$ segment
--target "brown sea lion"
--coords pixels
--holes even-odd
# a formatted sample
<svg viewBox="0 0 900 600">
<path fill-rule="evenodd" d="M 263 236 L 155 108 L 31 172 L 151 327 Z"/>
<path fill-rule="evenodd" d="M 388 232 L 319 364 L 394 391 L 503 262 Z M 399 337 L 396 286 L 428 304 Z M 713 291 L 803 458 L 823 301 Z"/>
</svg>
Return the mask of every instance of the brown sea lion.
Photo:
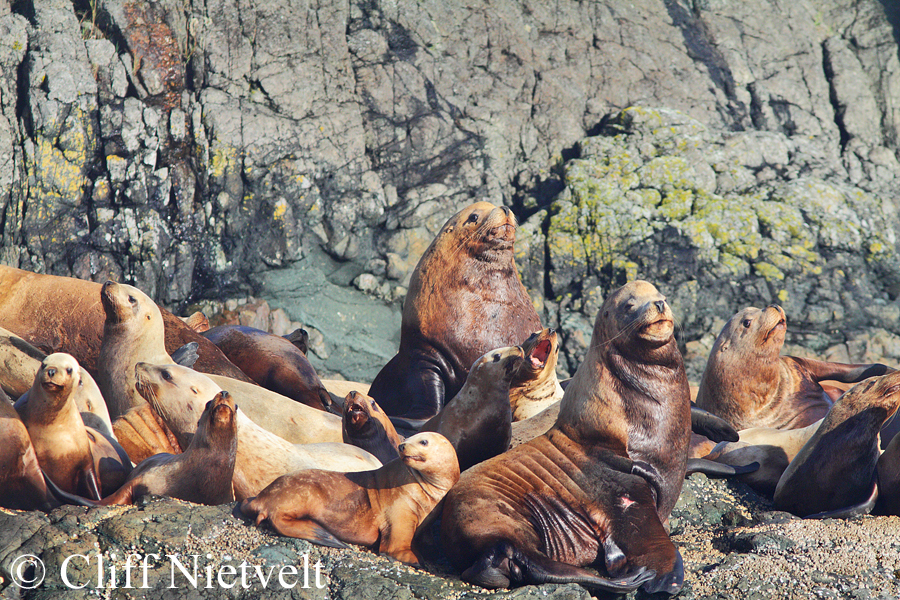
<svg viewBox="0 0 900 600">
<path fill-rule="evenodd" d="M 605 591 L 622 592 L 642 587 L 648 592 L 676 593 L 683 584 L 683 564 L 663 525 L 680 493 L 686 469 L 690 427 L 689 391 L 682 358 L 675 342 L 673 315 L 664 297 L 649 282 L 634 281 L 609 294 L 598 314 L 587 356 L 566 388 L 557 422 L 550 431 L 464 472 L 444 501 L 441 535 L 446 554 L 465 580 L 489 588 L 547 582 L 575 582 Z"/>
<path fill-rule="evenodd" d="M 774 503 L 777 508 L 804 517 L 826 513 L 830 516 L 841 516 L 844 511 L 855 514 L 870 501 L 877 462 L 879 458 L 878 436 L 881 428 L 900 406 L 900 371 L 887 374 L 858 384 L 842 395 L 825 417 L 815 433 L 790 463 L 780 478 L 774 494 Z"/>
<path fill-rule="evenodd" d="M 0 506 L 10 509 L 25 510 L 41 510 L 48 511 L 57 504 L 49 495 L 38 461 L 36 454 L 26 427 L 5 393 L 0 389 L 0 466 Z"/>
<path fill-rule="evenodd" d="M 558 335 L 554 329 L 544 329 L 532 334 L 522 345 L 525 357 L 510 385 L 510 400 L 513 422 L 521 421 L 538 414 L 562 398 L 563 391 L 555 372 L 559 350 Z"/>
<path fill-rule="evenodd" d="M 215 505 L 235 501 L 235 496 L 232 483 L 238 440 L 236 409 L 233 401 L 227 392 L 221 391 L 207 403 L 197 424 L 196 431 L 184 452 L 179 454 L 158 454 L 143 461 L 135 468 L 125 485 L 112 495 L 103 499 L 102 504 L 130 504 L 146 494 L 166 496 L 200 504 Z"/>
<path fill-rule="evenodd" d="M 201 335 L 211 341 L 237 366 L 256 383 L 268 389 L 317 409 L 324 410 L 332 404 L 332 400 L 306 356 L 294 344 L 283 337 L 250 327 L 235 325 L 222 325 L 210 329 Z"/>
<path fill-rule="evenodd" d="M 71 354 L 92 376 L 97 377 L 97 364 L 102 338 L 105 316 L 100 297 L 101 284 L 74 278 L 40 274 L 0 265 L 0 325 L 24 339 L 45 353 L 64 352 Z M 170 353 L 192 341 L 198 342 L 199 359 L 193 367 L 205 373 L 219 374 L 246 381 L 250 379 L 228 361 L 215 345 L 199 335 L 169 311 L 161 310 L 165 329 L 165 345 Z"/>
<path fill-rule="evenodd" d="M 723 418 L 738 430 L 759 427 L 786 429 L 805 427 L 825 417 L 832 405 L 833 397 L 818 383 L 826 379 L 851 384 L 892 370 L 882 364 L 845 364 L 779 355 L 785 339 L 786 317 L 781 307 L 772 305 L 763 310 L 750 307 L 735 314 L 722 329 L 711 350 L 701 381 L 696 401 L 699 407 Z"/>
<path fill-rule="evenodd" d="M 280 475 L 303 469 L 316 468 L 339 471 L 356 471 L 376 468 L 382 464 L 376 458 L 362 449 L 341 443 L 292 444 L 259 426 L 245 415 L 238 404 L 237 415 L 238 438 L 237 455 L 233 481 L 237 498 L 241 499 L 255 495 Z M 213 397 L 222 388 L 208 376 L 178 365 L 155 365 L 140 363 L 135 367 L 138 391 L 145 398 L 176 437 L 181 447 L 187 447 L 192 440 L 196 427 L 196 415 L 203 411 L 204 398 Z"/>
<path fill-rule="evenodd" d="M 400 458 L 372 471 L 345 474 L 316 470 L 307 470 L 280 477 L 255 498 L 242 501 L 240 511 L 259 525 L 265 521 L 280 534 L 330 546 L 345 547 L 347 543 L 367 546 L 402 562 L 415 564 L 419 562 L 410 545 L 417 527 L 459 478 L 459 470 L 454 450 L 449 441 L 437 433 L 426 432 L 413 435 L 399 446 Z"/>
<path fill-rule="evenodd" d="M 97 500 L 101 499 L 100 482 L 91 453 L 91 442 L 72 396 L 79 377 L 79 365 L 72 356 L 62 353 L 54 353 L 44 359 L 27 396 L 19 399 L 16 408 L 28 430 L 40 466 L 50 479 L 62 490 Z"/>
<path fill-rule="evenodd" d="M 520 281 L 513 255 L 516 221 L 509 208 L 479 201 L 465 208 L 448 220 L 420 260 L 412 275 L 403 310 L 399 351 L 373 380 L 369 393 L 389 415 L 425 420 L 438 413 L 445 403 L 459 392 L 474 361 L 493 348 L 516 345 L 540 328 L 539 319 L 526 290 Z"/>
<path fill-rule="evenodd" d="M 473 363 L 463 387 L 438 414 L 423 425 L 420 431 L 434 431 L 442 434 L 454 445 L 462 472 L 474 465 L 506 451 L 509 447 L 511 436 L 511 419 L 509 387 L 524 360 L 524 352 L 520 346 L 492 349 Z"/>
<path fill-rule="evenodd" d="M 342 420 L 342 433 L 344 443 L 350 444 L 366 450 L 378 458 L 384 465 L 400 456 L 398 448 L 403 439 L 397 432 L 392 422 L 373 399 L 359 392 L 351 391 L 344 400 Z"/>
</svg>

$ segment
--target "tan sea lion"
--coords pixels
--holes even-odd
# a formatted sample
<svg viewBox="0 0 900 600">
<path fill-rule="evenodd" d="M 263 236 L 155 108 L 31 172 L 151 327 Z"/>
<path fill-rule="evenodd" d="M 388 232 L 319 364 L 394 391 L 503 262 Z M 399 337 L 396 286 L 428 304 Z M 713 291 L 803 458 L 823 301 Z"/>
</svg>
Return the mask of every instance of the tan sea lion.
<svg viewBox="0 0 900 600">
<path fill-rule="evenodd" d="M 378 459 L 359 448 L 342 443 L 292 444 L 255 424 L 237 405 L 238 446 L 233 479 L 236 497 L 241 499 L 255 495 L 280 475 L 303 469 L 315 468 L 339 471 L 361 471 L 382 466 Z M 135 367 L 138 391 L 145 398 L 175 436 L 181 447 L 187 447 L 192 440 L 196 427 L 196 415 L 203 411 L 204 400 L 217 394 L 222 388 L 209 377 L 178 365 L 155 365 L 140 363 Z"/>
<path fill-rule="evenodd" d="M 210 329 L 202 334 L 222 351 L 230 361 L 236 365 L 255 382 L 261 386 L 319 410 L 324 410 L 332 405 L 332 400 L 306 356 L 291 342 L 283 337 L 250 327 L 235 325 L 222 325 Z"/>
<path fill-rule="evenodd" d="M 110 390 L 102 390 L 112 413 L 112 397 L 118 398 L 119 406 L 136 406 L 144 401 L 134 386 L 134 366 L 139 362 L 162 365 L 174 363 L 161 341 L 164 335 L 159 309 L 152 300 L 136 288 L 108 282 L 104 287 L 104 305 L 109 305 L 114 315 L 113 322 L 103 340 L 103 355 L 110 358 L 102 364 L 102 381 L 107 382 Z M 214 374 L 206 374 L 219 386 L 208 398 L 212 397 L 220 390 L 226 390 L 233 396 L 236 404 L 258 425 L 292 443 L 342 442 L 340 417 L 314 409 L 254 384 Z M 132 389 L 126 389 L 130 382 Z"/>
<path fill-rule="evenodd" d="M 0 389 L 0 466 L 0 506 L 10 509 L 23 510 L 41 510 L 48 511 L 56 505 L 49 495 L 34 448 L 25 425 L 6 394 Z"/>
<path fill-rule="evenodd" d="M 91 442 L 72 395 L 78 381 L 79 365 L 72 356 L 62 353 L 54 353 L 44 359 L 32 387 L 25 398 L 20 398 L 16 408 L 28 430 L 40 466 L 50 479 L 62 490 L 96 500 L 101 499 L 100 482 L 91 453 Z"/>
<path fill-rule="evenodd" d="M 389 415 L 425 420 L 438 413 L 445 403 L 459 392 L 474 361 L 491 349 L 519 344 L 534 331 L 541 328 L 539 319 L 526 290 L 520 281 L 513 255 L 516 221 L 509 208 L 479 201 L 465 208 L 449 219 L 421 258 L 411 277 L 409 289 L 404 303 L 399 352 L 376 376 L 369 393 Z"/>
<path fill-rule="evenodd" d="M 648 592 L 676 593 L 683 584 L 683 564 L 663 525 L 680 493 L 686 469 L 690 427 L 689 390 L 682 359 L 675 342 L 673 315 L 664 297 L 648 282 L 634 281 L 610 293 L 597 316 L 589 348 L 584 361 L 566 388 L 557 422 L 550 431 L 464 472 L 444 500 L 441 537 L 447 556 L 466 581 L 490 588 L 546 582 L 575 582 L 601 590 L 621 593 L 641 587 Z"/>
<path fill-rule="evenodd" d="M 348 543 L 366 546 L 402 562 L 415 564 L 419 562 L 410 545 L 417 527 L 459 478 L 459 469 L 453 448 L 449 441 L 436 433 L 427 432 L 414 435 L 399 445 L 400 457 L 377 470 L 345 474 L 316 470 L 302 471 L 280 477 L 255 498 L 242 501 L 240 511 L 259 525 L 267 521 L 274 530 L 283 535 L 305 539 L 319 544 L 341 547 Z"/>
<path fill-rule="evenodd" d="M 399 457 L 399 444 L 403 442 L 403 437 L 398 434 L 392 422 L 373 399 L 359 392 L 351 391 L 346 397 L 343 405 L 342 426 L 343 442 L 363 449 L 374 455 L 384 464 Z"/>
<path fill-rule="evenodd" d="M 879 454 L 878 437 L 881 428 L 900 406 L 900 372 L 895 372 L 859 383 L 841 396 L 828 413 L 815 433 L 790 463 L 779 480 L 774 495 L 775 507 L 803 517 L 817 516 L 821 513 L 841 516 L 846 510 L 851 514 L 872 510 L 870 504 Z"/>
<path fill-rule="evenodd" d="M 0 325 L 24 339 L 45 353 L 64 352 L 71 354 L 92 376 L 97 377 L 97 360 L 99 355 L 105 318 L 100 296 L 101 284 L 74 278 L 40 274 L 0 265 Z M 243 373 L 228 361 L 216 346 L 198 334 L 172 313 L 161 309 L 167 351 L 172 352 L 190 342 L 198 342 L 199 360 L 192 366 L 201 372 L 219 374 L 249 382 Z"/>
<path fill-rule="evenodd" d="M 113 424 L 113 429 L 118 439 L 133 463 L 137 464 L 156 454 L 165 453 L 177 454 L 183 451 L 178 441 L 162 420 L 147 402 L 131 409 L 117 419 Z"/>
<path fill-rule="evenodd" d="M 533 334 L 521 345 L 526 356 L 510 386 L 510 400 L 513 422 L 521 421 L 538 414 L 562 398 L 563 390 L 556 375 L 556 367 L 559 350 L 558 335 L 554 329 L 544 329 Z"/>
<path fill-rule="evenodd" d="M 805 427 L 825 417 L 833 403 L 833 397 L 818 383 L 826 379 L 851 384 L 892 370 L 881 364 L 845 364 L 779 355 L 785 339 L 786 317 L 781 307 L 772 305 L 763 310 L 750 307 L 735 314 L 722 329 L 714 344 L 701 380 L 696 402 L 699 407 L 723 418 L 738 430 L 759 427 L 786 429 Z"/>
<path fill-rule="evenodd" d="M 511 436 L 510 383 L 517 374 L 524 359 L 524 352 L 520 346 L 493 349 L 474 361 L 463 387 L 438 414 L 423 425 L 420 431 L 434 431 L 442 434 L 454 445 L 462 472 L 474 465 L 506 451 L 509 447 Z"/>
</svg>

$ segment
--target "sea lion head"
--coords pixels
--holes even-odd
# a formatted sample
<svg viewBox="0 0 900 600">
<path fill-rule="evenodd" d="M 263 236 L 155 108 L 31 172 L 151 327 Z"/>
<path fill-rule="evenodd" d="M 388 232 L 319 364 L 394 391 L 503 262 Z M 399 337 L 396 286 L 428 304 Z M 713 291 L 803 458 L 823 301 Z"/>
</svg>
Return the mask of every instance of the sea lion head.
<svg viewBox="0 0 900 600">
<path fill-rule="evenodd" d="M 455 449 L 449 440 L 441 434 L 433 432 L 421 432 L 408 438 L 398 446 L 401 461 L 408 467 L 422 475 L 425 480 L 434 485 L 446 485 L 446 490 L 459 479 L 460 471 Z"/>
<path fill-rule="evenodd" d="M 454 262 L 459 262 L 463 257 L 455 256 L 460 252 L 487 264 L 505 262 L 511 259 L 517 224 L 515 217 L 508 207 L 495 205 L 489 202 L 483 201 L 469 205 L 450 218 L 442 228 L 430 250 L 434 251 L 440 249 L 441 255 Z"/>
<path fill-rule="evenodd" d="M 101 300 L 106 316 L 106 322 L 112 324 L 126 323 L 135 320 L 139 322 L 152 322 L 159 323 L 161 328 L 162 317 L 158 307 L 148 296 L 138 289 L 129 285 L 108 281 L 103 284 L 101 291 Z"/>
<path fill-rule="evenodd" d="M 832 408 L 832 412 L 847 413 L 848 416 L 866 411 L 877 412 L 877 424 L 876 429 L 880 429 L 884 422 L 895 413 L 900 405 L 900 369 L 882 376 L 869 378 L 853 386 L 842 395 Z"/>
<path fill-rule="evenodd" d="M 555 372 L 559 352 L 558 335 L 554 328 L 546 328 L 542 330 L 532 333 L 521 346 L 525 356 L 523 361 L 519 367 L 514 380 L 514 384 L 519 385 L 525 382 L 545 378 Z"/>
<path fill-rule="evenodd" d="M 509 383 L 516 374 L 524 359 L 524 352 L 521 346 L 514 346 L 494 349 L 486 353 L 476 360 L 470 370 L 467 381 L 491 383 L 489 382 Z"/>
<path fill-rule="evenodd" d="M 80 367 L 76 359 L 67 353 L 55 353 L 46 357 L 42 362 L 35 379 L 34 385 L 41 388 L 45 396 L 59 399 L 63 401 L 67 400 L 80 381 Z"/>
<path fill-rule="evenodd" d="M 612 292 L 605 300 L 596 318 L 592 343 L 592 347 L 601 344 L 608 344 L 614 347 L 618 353 L 627 358 L 639 362 L 655 362 L 664 348 L 670 345 L 678 351 L 674 344 L 674 317 L 665 297 L 649 282 L 637 280 L 625 285 Z"/>
<path fill-rule="evenodd" d="M 345 430 L 360 433 L 371 423 L 375 427 L 378 427 L 374 424 L 383 420 L 378 416 L 383 412 L 374 399 L 356 391 L 352 391 L 346 395 L 343 410 L 343 425 Z"/>
<path fill-rule="evenodd" d="M 718 336 L 709 356 L 723 358 L 730 354 L 741 361 L 756 356 L 773 361 L 777 359 L 784 344 L 786 331 L 786 315 L 779 305 L 771 305 L 762 310 L 752 307 L 745 308 L 734 315 L 725 325 Z"/>
<path fill-rule="evenodd" d="M 135 388 L 142 397 L 147 400 L 156 412 L 168 422 L 168 418 L 174 418 L 176 412 L 194 413 L 194 403 L 183 401 L 184 397 L 204 399 L 214 397 L 221 391 L 211 379 L 191 369 L 177 365 L 157 365 L 141 362 L 135 364 Z M 192 424 L 199 417 L 193 417 Z M 191 420 L 186 414 L 185 419 Z"/>
<path fill-rule="evenodd" d="M 211 400 L 207 402 L 199 421 L 194 439 L 205 440 L 207 446 L 216 446 L 220 445 L 229 446 L 236 443 L 237 433 L 236 406 L 233 399 L 227 391 L 222 390 Z"/>
</svg>

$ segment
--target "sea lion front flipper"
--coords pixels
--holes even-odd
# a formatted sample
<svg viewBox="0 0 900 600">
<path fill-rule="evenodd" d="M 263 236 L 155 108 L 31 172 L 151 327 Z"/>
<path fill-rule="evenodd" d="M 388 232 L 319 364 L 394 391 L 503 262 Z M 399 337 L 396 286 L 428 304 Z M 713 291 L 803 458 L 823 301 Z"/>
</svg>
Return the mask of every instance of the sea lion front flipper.
<svg viewBox="0 0 900 600">
<path fill-rule="evenodd" d="M 753 462 L 746 465 L 732 465 L 720 463 L 710 460 L 699 458 L 695 458 L 687 460 L 687 467 L 686 476 L 695 473 L 701 473 L 711 477 L 721 478 L 750 473 L 758 470 L 761 465 L 757 462 Z"/>
<path fill-rule="evenodd" d="M 192 368 L 199 358 L 199 343 L 195 341 L 191 342 L 188 342 L 171 353 L 171 357 L 175 363 L 185 367 Z"/>
<path fill-rule="evenodd" d="M 289 341 L 305 355 L 308 355 L 308 344 L 309 334 L 305 329 L 299 328 L 292 332 L 283 336 L 283 337 Z"/>
<path fill-rule="evenodd" d="M 677 594 L 681 589 L 684 583 L 684 572 L 683 559 L 679 552 L 676 548 L 676 560 L 673 569 L 668 573 L 645 583 L 642 587 L 643 591 L 650 594 L 663 593 L 671 595 Z"/>
<path fill-rule="evenodd" d="M 858 504 L 844 508 L 812 514 L 805 517 L 807 519 L 844 518 L 851 518 L 868 514 L 872 511 L 876 504 L 879 496 L 879 492 L 877 476 L 877 470 L 873 477 L 872 491 L 866 500 Z"/>
<path fill-rule="evenodd" d="M 627 593 L 654 579 L 657 573 L 642 567 L 615 578 L 606 578 L 586 569 L 560 562 L 541 556 L 529 556 L 520 551 L 507 541 L 501 541 L 486 550 L 474 565 L 462 573 L 461 578 L 465 581 L 488 588 L 510 587 L 510 584 L 577 583 L 589 588 L 616 593 Z"/>
<path fill-rule="evenodd" d="M 41 471 L 47 489 L 51 496 L 60 504 L 71 504 L 79 506 L 83 506 L 92 507 L 99 506 L 99 502 L 91 500 L 75 494 L 71 494 L 62 490 L 54 483 L 42 468 Z"/>
<path fill-rule="evenodd" d="M 849 364 L 830 362 L 807 358 L 787 357 L 804 366 L 813 376 L 816 381 L 830 380 L 845 383 L 857 383 L 874 376 L 881 376 L 896 370 L 880 363 L 864 364 Z"/>
<path fill-rule="evenodd" d="M 691 427 L 693 432 L 706 437 L 715 442 L 737 442 L 740 438 L 738 432 L 726 421 L 715 415 L 705 410 L 700 408 L 691 401 Z"/>
<path fill-rule="evenodd" d="M 324 546 L 343 549 L 347 549 L 352 548 L 325 529 L 318 523 L 309 519 L 294 519 L 278 514 L 276 515 L 269 515 L 269 522 L 277 532 L 283 535 L 304 539 L 313 543 Z"/>
</svg>

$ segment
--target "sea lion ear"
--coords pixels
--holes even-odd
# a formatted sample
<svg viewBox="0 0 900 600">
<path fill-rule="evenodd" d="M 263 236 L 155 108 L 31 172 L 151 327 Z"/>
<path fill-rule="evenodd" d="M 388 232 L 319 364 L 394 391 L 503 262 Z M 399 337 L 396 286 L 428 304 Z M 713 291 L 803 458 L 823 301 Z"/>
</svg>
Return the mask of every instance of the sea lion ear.
<svg viewBox="0 0 900 600">
<path fill-rule="evenodd" d="M 725 351 L 729 349 L 730 347 L 730 343 L 726 342 L 720 346 L 719 351 L 720 353 Z"/>
<path fill-rule="evenodd" d="M 444 233 L 450 233 L 456 228 L 452 225 L 449 225 L 444 231 Z"/>
</svg>

